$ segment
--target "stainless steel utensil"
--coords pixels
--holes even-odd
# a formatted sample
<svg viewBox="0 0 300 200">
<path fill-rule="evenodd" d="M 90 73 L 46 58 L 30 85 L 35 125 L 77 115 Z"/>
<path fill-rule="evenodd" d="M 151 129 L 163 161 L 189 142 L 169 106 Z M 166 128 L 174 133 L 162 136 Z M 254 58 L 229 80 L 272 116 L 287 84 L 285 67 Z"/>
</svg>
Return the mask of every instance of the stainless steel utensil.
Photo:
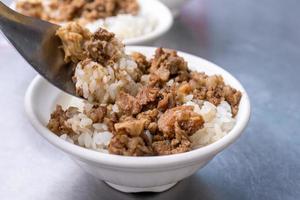
<svg viewBox="0 0 300 200">
<path fill-rule="evenodd" d="M 68 93 L 76 96 L 75 87 L 72 78 L 73 71 L 71 67 L 66 66 L 63 59 L 64 55 L 63 51 L 59 48 L 61 45 L 61 40 L 54 34 L 59 27 L 59 26 L 45 21 L 22 15 L 7 7 L 4 3 L 0 2 L 0 29 L 15 48 L 36 71 L 51 83 L 62 90 Z"/>
</svg>

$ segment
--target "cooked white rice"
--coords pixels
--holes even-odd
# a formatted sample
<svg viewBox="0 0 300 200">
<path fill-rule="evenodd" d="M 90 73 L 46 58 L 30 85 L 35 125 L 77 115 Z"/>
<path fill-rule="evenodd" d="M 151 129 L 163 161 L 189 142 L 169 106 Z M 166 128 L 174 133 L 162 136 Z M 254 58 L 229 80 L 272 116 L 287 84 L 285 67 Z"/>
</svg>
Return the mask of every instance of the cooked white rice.
<svg viewBox="0 0 300 200">
<path fill-rule="evenodd" d="M 118 62 L 113 65 L 108 65 L 104 67 L 100 64 L 92 61 L 86 62 L 79 62 L 76 67 L 74 76 L 76 81 L 75 88 L 76 86 L 77 91 L 82 91 L 82 96 L 87 99 L 91 102 L 96 101 L 103 103 L 114 102 L 118 92 L 122 90 L 127 92 L 132 95 L 135 95 L 138 91 L 140 84 L 135 81 L 139 79 L 140 73 L 139 75 L 137 64 L 127 55 L 123 54 L 121 58 Z"/>
<path fill-rule="evenodd" d="M 137 37 L 148 34 L 149 33 L 153 31 L 157 25 L 157 20 L 149 15 L 142 15 L 140 14 L 135 16 L 130 14 L 121 14 L 113 17 L 109 17 L 105 19 L 100 19 L 93 22 L 87 24 L 86 27 L 87 28 L 92 32 L 98 31 L 99 27 L 100 27 L 104 28 L 111 32 L 115 33 L 117 37 L 123 40 L 124 39 L 128 39 Z"/>
<path fill-rule="evenodd" d="M 207 101 L 203 101 L 201 105 L 197 104 L 192 101 L 190 101 L 185 104 L 194 106 L 194 111 L 202 116 L 205 122 L 203 128 L 199 130 L 190 137 L 192 144 L 192 148 L 198 148 L 212 143 L 220 139 L 224 136 L 234 127 L 236 120 L 232 117 L 231 108 L 229 104 L 225 101 L 222 101 L 220 105 L 216 106 Z"/>
<path fill-rule="evenodd" d="M 108 153 L 107 148 L 111 139 L 113 135 L 112 133 L 108 131 L 108 127 L 103 123 L 95 123 L 93 124 L 92 120 L 82 113 L 81 113 L 74 115 L 72 118 L 68 119 L 66 123 L 70 126 L 75 133 L 75 135 L 71 137 L 65 134 L 61 135 L 60 137 L 65 140 L 71 143 L 74 143 L 86 148 L 102 152 Z"/>
</svg>

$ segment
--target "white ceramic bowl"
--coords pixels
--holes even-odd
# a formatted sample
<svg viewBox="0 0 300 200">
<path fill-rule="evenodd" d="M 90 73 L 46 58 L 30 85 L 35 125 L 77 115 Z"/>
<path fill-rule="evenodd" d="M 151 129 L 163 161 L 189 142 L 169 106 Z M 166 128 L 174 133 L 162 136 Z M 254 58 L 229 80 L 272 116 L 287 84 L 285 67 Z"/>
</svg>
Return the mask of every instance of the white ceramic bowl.
<svg viewBox="0 0 300 200">
<path fill-rule="evenodd" d="M 163 3 L 170 9 L 173 15 L 173 16 L 177 16 L 179 14 L 181 7 L 189 0 L 159 0 Z"/>
<path fill-rule="evenodd" d="M 179 52 L 179 55 L 183 56 L 189 64 L 190 69 L 205 72 L 210 75 L 214 74 L 218 74 L 222 75 L 226 83 L 241 91 L 243 95 L 240 104 L 238 115 L 236 116 L 237 122 L 233 129 L 225 136 L 216 142 L 204 147 L 189 152 L 173 155 L 165 156 L 143 157 L 128 157 L 101 153 L 78 146 L 65 141 L 49 131 L 46 127 L 50 114 L 54 109 L 56 104 L 69 105 L 77 101 L 77 97 L 72 97 L 55 88 L 42 78 L 38 76 L 31 83 L 27 91 L 25 99 L 25 105 L 26 111 L 31 122 L 39 134 L 45 138 L 52 144 L 66 153 L 78 164 L 89 173 L 98 179 L 103 180 L 111 186 L 118 190 L 125 192 L 138 192 L 151 191 L 158 192 L 166 190 L 173 186 L 179 181 L 191 175 L 204 166 L 216 155 L 235 141 L 241 134 L 245 128 L 248 122 L 250 114 L 250 105 L 248 96 L 242 85 L 231 75 L 226 71 L 212 63 L 201 58 L 191 55 L 185 53 Z M 155 48 L 147 47 L 127 47 L 127 51 L 139 51 L 150 57 L 154 54 Z"/>
<path fill-rule="evenodd" d="M 170 9 L 158 0 L 138 0 L 141 9 L 140 11 L 142 15 L 148 15 L 156 19 L 157 24 L 155 29 L 147 34 L 132 38 L 126 39 L 124 39 L 123 43 L 127 45 L 142 45 L 151 44 L 157 39 L 166 33 L 171 27 L 173 23 L 173 17 L 171 12 Z M 10 7 L 15 10 L 16 6 L 16 1 L 13 1 L 13 2 Z"/>
</svg>

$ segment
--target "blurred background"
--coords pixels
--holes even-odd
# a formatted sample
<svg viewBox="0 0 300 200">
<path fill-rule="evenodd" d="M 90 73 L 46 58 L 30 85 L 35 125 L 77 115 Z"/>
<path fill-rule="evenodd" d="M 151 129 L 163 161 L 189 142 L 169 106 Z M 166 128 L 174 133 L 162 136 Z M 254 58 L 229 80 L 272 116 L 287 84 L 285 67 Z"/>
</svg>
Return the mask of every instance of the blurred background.
<svg viewBox="0 0 300 200">
<path fill-rule="evenodd" d="M 27 87 L 36 74 L 28 65 L 4 40 L 0 37 L 0 84 L 2 112 L 0 118 L 2 143 L 0 147 L 0 199 L 93 199 L 209 199 L 213 200 L 218 199 L 256 199 L 293 200 L 300 199 L 300 136 L 299 131 L 300 125 L 300 88 L 300 20 L 300 0 L 263 0 L 259 1 L 247 0 L 188 0 L 178 11 L 178 15 L 173 26 L 169 32 L 155 42 L 153 46 L 161 46 L 175 49 L 197 55 L 213 62 L 224 68 L 238 78 L 245 87 L 250 97 L 252 105 L 252 116 L 248 127 L 238 142 L 219 155 L 203 169 L 191 177 L 181 182 L 169 191 L 158 194 L 123 194 L 112 189 L 102 182 L 94 179 L 81 170 L 65 155 L 57 150 L 35 133 L 24 112 L 23 99 Z M 1 1 L 10 5 L 9 0 Z"/>
</svg>

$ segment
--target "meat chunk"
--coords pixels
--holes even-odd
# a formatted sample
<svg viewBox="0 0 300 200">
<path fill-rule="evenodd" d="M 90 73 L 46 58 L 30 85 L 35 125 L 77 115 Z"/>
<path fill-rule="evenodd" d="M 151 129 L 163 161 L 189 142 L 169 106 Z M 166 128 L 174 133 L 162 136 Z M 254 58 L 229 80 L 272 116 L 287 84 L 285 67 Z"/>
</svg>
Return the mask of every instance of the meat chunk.
<svg viewBox="0 0 300 200">
<path fill-rule="evenodd" d="M 102 65 L 105 66 L 109 64 L 112 64 L 116 62 L 120 59 L 123 54 L 124 45 L 117 39 L 113 33 L 107 31 L 107 30 L 100 28 L 98 31 L 93 34 L 90 40 L 86 42 L 86 50 L 88 54 L 89 57 L 93 60 L 98 62 Z"/>
<path fill-rule="evenodd" d="M 198 114 L 194 112 L 193 111 L 193 107 L 191 106 L 177 106 L 177 107 L 167 110 L 163 115 L 162 114 L 158 120 L 158 128 L 163 134 L 165 138 L 174 138 L 175 133 L 182 130 L 184 134 L 188 135 L 192 135 L 194 133 L 203 126 L 204 122 L 203 118 Z"/>
<path fill-rule="evenodd" d="M 138 67 L 140 70 L 140 71 L 144 73 L 144 74 L 147 73 L 148 70 L 150 66 L 150 64 L 147 59 L 146 56 L 145 56 L 142 54 L 137 52 L 133 52 L 131 55 L 132 59 L 137 63 Z"/>
<path fill-rule="evenodd" d="M 219 105 L 222 101 L 226 100 L 230 105 L 232 109 L 232 113 L 234 117 L 237 114 L 238 110 L 238 106 L 242 95 L 240 91 L 238 91 L 230 86 L 225 84 L 223 79 L 222 76 L 215 75 L 211 76 L 207 76 L 206 74 L 202 73 L 192 72 L 191 75 L 192 78 L 189 83 L 190 85 L 193 89 L 193 94 L 195 98 L 202 100 L 206 100 L 215 105 Z"/>
<path fill-rule="evenodd" d="M 123 155 L 138 156 L 153 155 L 153 153 L 150 140 L 148 136 L 144 133 L 145 126 L 147 119 L 145 118 L 136 119 L 132 117 L 122 117 L 121 122 L 115 124 L 114 126 L 116 131 L 115 135 L 112 139 L 109 146 L 109 152 L 114 154 Z"/>
<path fill-rule="evenodd" d="M 159 48 L 158 48 L 155 53 L 154 59 L 152 61 L 151 65 L 150 72 L 154 73 L 157 69 L 162 68 L 163 68 L 167 69 L 170 73 L 172 75 L 176 74 L 180 71 L 186 71 L 187 69 L 187 64 L 184 60 L 183 58 L 178 56 L 176 51 L 167 49 Z"/>
<path fill-rule="evenodd" d="M 151 110 L 150 110 L 140 113 L 137 115 L 137 119 L 140 119 L 145 120 L 145 129 L 147 129 L 151 132 L 149 133 L 155 134 L 157 130 L 158 126 L 157 123 L 157 119 L 159 115 L 159 111 L 157 109 L 153 109 Z"/>
<path fill-rule="evenodd" d="M 191 78 L 189 82 L 190 84 L 193 89 L 200 89 L 201 87 L 205 87 L 206 83 L 206 78 L 208 77 L 205 73 L 195 72 L 190 72 L 190 76 Z"/>
<path fill-rule="evenodd" d="M 116 134 L 112 139 L 108 147 L 109 153 L 118 155 L 133 156 L 149 156 L 153 155 L 153 151 L 151 147 L 147 146 L 145 141 L 144 141 L 142 137 L 129 137 L 128 135 L 124 134 Z"/>
<path fill-rule="evenodd" d="M 160 68 L 153 70 L 152 71 L 150 74 L 150 80 L 154 82 L 154 83 L 158 83 L 162 84 L 168 81 L 170 77 L 170 72 L 167 68 L 163 67 L 160 67 Z M 150 69 L 151 71 L 151 68 Z"/>
<path fill-rule="evenodd" d="M 189 81 L 190 79 L 190 71 L 186 70 L 183 70 L 179 72 L 175 79 L 175 82 L 180 82 Z"/>
<path fill-rule="evenodd" d="M 161 90 L 159 95 L 161 100 L 158 103 L 157 107 L 160 111 L 164 111 L 170 108 L 172 108 L 176 106 L 176 87 L 172 87 L 172 88 L 163 89 Z"/>
<path fill-rule="evenodd" d="M 137 95 L 136 98 L 140 105 L 147 105 L 148 103 L 156 101 L 157 95 L 158 97 L 159 90 L 158 88 L 147 86 L 146 86 L 142 88 L 141 89 Z"/>
<path fill-rule="evenodd" d="M 190 94 L 192 91 L 193 90 L 191 85 L 189 83 L 185 82 L 181 84 L 178 89 L 178 93 L 183 96 Z"/>
<path fill-rule="evenodd" d="M 69 62 L 71 61 L 75 63 L 76 63 L 87 58 L 87 54 L 85 50 L 85 42 L 89 40 L 91 37 L 91 33 L 86 29 L 82 27 L 77 23 L 74 22 L 69 24 L 58 29 L 56 33 L 60 38 L 62 42 L 64 51 L 65 53 L 65 62 Z"/>
<path fill-rule="evenodd" d="M 150 121 L 148 122 L 152 122 L 156 120 L 159 114 L 159 111 L 157 109 L 153 109 L 151 110 L 147 110 L 149 111 L 142 112 L 137 115 L 137 119 L 146 119 Z"/>
<path fill-rule="evenodd" d="M 117 104 L 124 114 L 129 115 L 135 115 L 139 113 L 141 111 L 142 107 L 139 103 L 137 99 L 125 92 L 121 91 L 118 95 L 116 100 L 116 104 Z"/>
<path fill-rule="evenodd" d="M 56 109 L 52 114 L 47 126 L 48 129 L 53 132 L 59 136 L 65 134 L 72 134 L 74 133 L 71 127 L 67 126 L 66 121 L 73 116 L 73 115 L 78 113 L 78 109 L 74 107 L 69 107 L 65 112 L 59 104 L 58 106 L 57 104 Z"/>
<path fill-rule="evenodd" d="M 153 139 L 152 147 L 155 154 L 158 155 L 165 155 L 181 153 L 186 152 L 191 150 L 191 142 L 188 135 L 189 129 L 185 127 L 188 131 L 184 130 L 180 125 L 180 123 L 176 122 L 175 121 L 174 130 L 175 128 L 175 133 L 172 138 L 166 138 L 165 135 L 156 135 Z"/>
<path fill-rule="evenodd" d="M 114 126 L 117 133 L 124 133 L 134 137 L 139 136 L 143 133 L 146 120 L 144 119 L 131 119 L 133 120 L 128 120 L 123 122 L 117 123 Z"/>
<path fill-rule="evenodd" d="M 191 142 L 188 140 L 183 140 L 179 141 L 175 139 L 171 140 L 166 140 L 156 141 L 152 143 L 152 147 L 155 154 L 156 155 L 166 155 L 182 153 L 186 152 L 191 150 Z"/>
<path fill-rule="evenodd" d="M 102 123 L 107 113 L 107 108 L 104 106 L 97 105 L 93 105 L 93 107 L 89 110 L 85 110 L 84 112 L 91 120 L 92 118 L 93 123 Z"/>
<path fill-rule="evenodd" d="M 103 121 L 105 125 L 106 123 L 107 126 L 109 131 L 113 133 L 115 133 L 114 124 L 118 121 L 114 121 L 114 119 L 106 117 L 105 117 Z"/>
<path fill-rule="evenodd" d="M 225 86 L 224 89 L 225 100 L 231 105 L 232 113 L 234 117 L 238 112 L 239 103 L 241 99 L 242 95 L 241 92 L 236 90 L 237 89 L 232 88 L 229 86 Z"/>
<path fill-rule="evenodd" d="M 155 51 L 155 55 L 151 63 L 150 71 L 152 78 L 153 79 L 158 77 L 160 82 L 165 82 L 169 80 L 170 76 L 174 76 L 180 74 L 180 72 L 188 71 L 187 66 L 187 64 L 182 57 L 178 56 L 176 51 L 167 49 L 159 48 Z"/>
</svg>

